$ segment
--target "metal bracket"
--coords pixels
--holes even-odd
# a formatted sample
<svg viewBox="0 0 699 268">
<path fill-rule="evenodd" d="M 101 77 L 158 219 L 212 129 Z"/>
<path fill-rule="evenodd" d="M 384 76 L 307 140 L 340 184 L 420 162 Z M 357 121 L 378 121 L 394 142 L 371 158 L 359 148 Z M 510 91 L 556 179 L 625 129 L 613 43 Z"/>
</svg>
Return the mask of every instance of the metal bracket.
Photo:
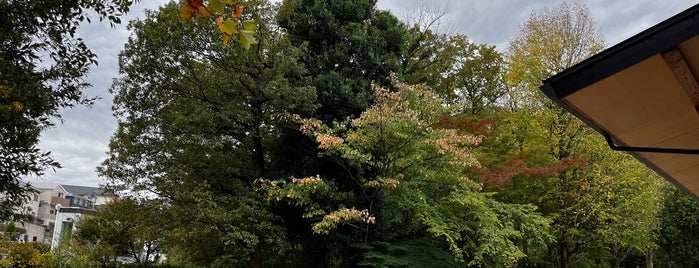
<svg viewBox="0 0 699 268">
<path fill-rule="evenodd" d="M 609 146 L 612 150 L 621 151 L 641 152 L 660 153 L 683 154 L 699 154 L 699 149 L 692 149 L 670 148 L 663 148 L 643 147 L 621 146 L 617 146 L 613 140 L 610 134 L 605 132 L 603 134 Z"/>
</svg>

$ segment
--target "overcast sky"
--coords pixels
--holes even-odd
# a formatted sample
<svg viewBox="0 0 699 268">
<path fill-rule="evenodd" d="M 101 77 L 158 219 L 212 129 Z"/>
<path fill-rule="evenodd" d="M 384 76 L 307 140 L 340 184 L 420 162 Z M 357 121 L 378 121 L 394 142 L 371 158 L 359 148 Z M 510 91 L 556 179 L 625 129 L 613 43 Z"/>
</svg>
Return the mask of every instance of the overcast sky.
<svg viewBox="0 0 699 268">
<path fill-rule="evenodd" d="M 63 167 L 55 172 L 49 170 L 43 178 L 30 179 L 34 184 L 42 186 L 61 184 L 96 186 L 105 182 L 96 175 L 95 169 L 106 157 L 109 139 L 116 129 L 117 123 L 111 112 L 112 98 L 108 92 L 112 79 L 118 76 L 117 57 L 129 35 L 125 23 L 115 28 L 110 28 L 108 23 L 94 23 L 81 26 L 78 34 L 86 40 L 87 45 L 98 55 L 99 65 L 92 68 L 87 80 L 94 86 L 85 93 L 89 96 L 98 96 L 102 98 L 91 108 L 80 107 L 62 111 L 64 123 L 42 134 L 40 146 L 43 150 L 51 151 L 55 159 L 61 163 Z M 509 41 L 532 12 L 544 8 L 556 8 L 561 4 L 561 0 L 545 0 L 533 1 L 511 0 L 378 0 L 378 9 L 390 9 L 399 18 L 409 17 L 425 1 L 433 7 L 448 11 L 444 18 L 451 28 L 466 35 L 474 42 L 494 45 L 503 52 Z M 595 22 L 610 46 L 630 37 L 696 4 L 696 0 L 670 0 L 666 1 L 646 0 L 590 0 L 581 2 L 588 7 Z M 155 9 L 160 5 L 167 2 L 162 0 L 141 0 L 124 21 L 143 16 L 143 9 Z"/>
</svg>

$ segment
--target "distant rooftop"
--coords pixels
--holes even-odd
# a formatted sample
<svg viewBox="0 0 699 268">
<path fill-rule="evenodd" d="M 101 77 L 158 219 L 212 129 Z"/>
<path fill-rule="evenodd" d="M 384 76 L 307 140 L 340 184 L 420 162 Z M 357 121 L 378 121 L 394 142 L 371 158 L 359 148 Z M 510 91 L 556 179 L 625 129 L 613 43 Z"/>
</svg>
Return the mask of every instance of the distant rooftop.
<svg viewBox="0 0 699 268">
<path fill-rule="evenodd" d="M 105 194 L 104 189 L 96 187 L 69 185 L 62 184 L 59 186 L 61 186 L 68 192 L 72 194 L 79 195 L 101 195 Z"/>
</svg>

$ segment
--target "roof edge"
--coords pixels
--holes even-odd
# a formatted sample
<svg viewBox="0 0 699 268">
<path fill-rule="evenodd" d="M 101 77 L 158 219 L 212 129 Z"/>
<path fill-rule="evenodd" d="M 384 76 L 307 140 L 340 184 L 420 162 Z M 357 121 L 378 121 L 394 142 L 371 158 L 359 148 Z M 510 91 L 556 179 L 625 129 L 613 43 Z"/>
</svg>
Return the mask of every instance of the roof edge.
<svg viewBox="0 0 699 268">
<path fill-rule="evenodd" d="M 666 51 L 674 47 L 678 44 L 699 35 L 699 3 L 682 12 L 603 51 L 563 71 L 558 73 L 543 81 L 544 85 L 550 84 L 550 92 L 546 92 L 542 85 L 541 89 L 550 97 L 558 99 L 563 98 L 577 91 L 655 55 Z"/>
</svg>

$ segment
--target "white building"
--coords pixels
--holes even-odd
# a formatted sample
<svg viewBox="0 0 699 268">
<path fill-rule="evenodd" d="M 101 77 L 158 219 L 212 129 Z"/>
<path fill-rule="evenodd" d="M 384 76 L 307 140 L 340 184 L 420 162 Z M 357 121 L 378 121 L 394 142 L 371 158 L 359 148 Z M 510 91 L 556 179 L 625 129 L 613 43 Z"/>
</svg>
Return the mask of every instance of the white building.
<svg viewBox="0 0 699 268">
<path fill-rule="evenodd" d="M 70 185 L 59 185 L 53 188 L 36 188 L 37 192 L 30 194 L 24 207 L 18 209 L 18 213 L 31 216 L 29 222 L 18 222 L 17 225 L 27 231 L 23 237 L 23 242 L 30 242 L 34 241 L 47 243 L 51 243 L 52 247 L 58 244 L 62 231 L 74 228 L 72 223 L 78 219 L 86 211 L 93 210 L 99 206 L 107 203 L 116 197 L 112 194 L 106 193 L 102 188 Z"/>
<path fill-rule="evenodd" d="M 68 233 L 72 234 L 76 229 L 75 223 L 83 217 L 86 212 L 92 211 L 93 210 L 82 208 L 64 208 L 57 204 L 57 212 L 55 220 L 55 227 L 53 228 L 53 232 L 51 242 L 51 247 L 52 249 L 56 248 L 59 244 L 60 240 L 64 235 Z"/>
</svg>

